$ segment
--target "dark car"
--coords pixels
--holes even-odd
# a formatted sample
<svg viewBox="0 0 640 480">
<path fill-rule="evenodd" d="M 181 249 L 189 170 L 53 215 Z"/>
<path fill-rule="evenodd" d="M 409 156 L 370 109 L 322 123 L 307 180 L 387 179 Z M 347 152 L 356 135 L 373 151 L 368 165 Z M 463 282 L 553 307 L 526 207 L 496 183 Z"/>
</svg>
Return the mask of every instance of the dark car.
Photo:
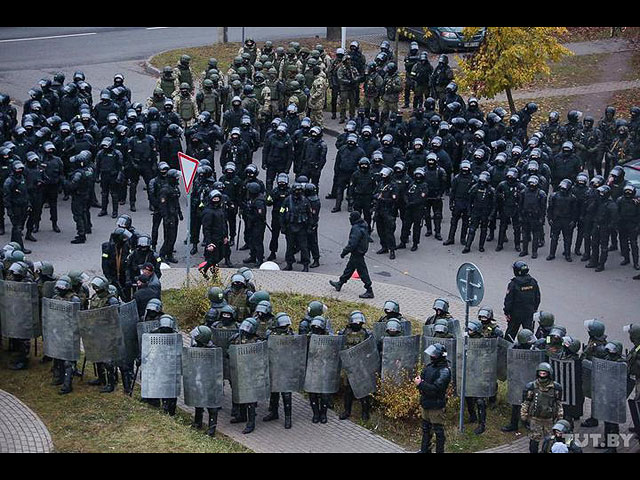
<svg viewBox="0 0 640 480">
<path fill-rule="evenodd" d="M 387 37 L 391 40 L 395 40 L 397 28 L 405 29 L 409 34 L 400 33 L 400 39 L 405 38 L 426 45 L 427 49 L 434 53 L 440 53 L 450 51 L 469 51 L 477 49 L 484 39 L 486 31 L 485 27 L 481 28 L 472 38 L 465 38 L 463 31 L 464 27 L 385 27 L 387 30 Z M 426 28 L 430 33 L 429 37 L 424 36 Z"/>
<path fill-rule="evenodd" d="M 625 173 L 625 181 L 630 183 L 636 187 L 636 197 L 640 197 L 640 159 L 635 159 L 637 160 L 632 160 L 622 165 Z"/>
</svg>

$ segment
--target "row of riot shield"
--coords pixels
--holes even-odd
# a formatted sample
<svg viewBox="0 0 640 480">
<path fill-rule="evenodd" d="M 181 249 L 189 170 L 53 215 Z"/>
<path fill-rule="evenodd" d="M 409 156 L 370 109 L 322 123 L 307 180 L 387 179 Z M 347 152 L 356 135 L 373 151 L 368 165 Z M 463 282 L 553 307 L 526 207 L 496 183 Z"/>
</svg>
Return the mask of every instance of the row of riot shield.
<svg viewBox="0 0 640 480">
<path fill-rule="evenodd" d="M 113 362 L 126 365 L 132 364 L 138 356 L 138 338 L 137 334 L 138 314 L 135 300 L 121 305 L 88 310 L 80 310 L 80 304 L 43 297 L 42 302 L 42 332 L 44 347 L 44 354 L 52 358 L 76 362 L 80 357 L 80 341 L 82 340 L 86 360 L 94 362 Z"/>
<path fill-rule="evenodd" d="M 0 280 L 0 316 L 1 332 L 3 337 L 17 339 L 27 339 L 36 338 L 42 335 L 42 329 L 39 300 L 38 287 L 36 283 L 16 282 L 12 281 Z"/>
</svg>

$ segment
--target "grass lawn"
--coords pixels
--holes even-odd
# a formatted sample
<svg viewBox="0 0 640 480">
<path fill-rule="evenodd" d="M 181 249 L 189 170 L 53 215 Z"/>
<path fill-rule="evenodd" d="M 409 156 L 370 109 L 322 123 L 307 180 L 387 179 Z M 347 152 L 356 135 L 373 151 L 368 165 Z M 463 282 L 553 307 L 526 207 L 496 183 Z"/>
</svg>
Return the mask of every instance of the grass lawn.
<svg viewBox="0 0 640 480">
<path fill-rule="evenodd" d="M 191 64 L 192 72 L 199 77 L 204 70 L 208 63 L 209 58 L 215 57 L 218 61 L 218 69 L 225 75 L 242 45 L 242 42 L 230 42 L 225 44 L 219 43 L 204 46 L 178 49 L 160 53 L 151 58 L 150 63 L 155 67 L 161 70 L 166 65 L 174 67 L 178 62 L 181 55 L 186 54 L 192 57 Z M 322 44 L 326 52 L 333 52 L 341 45 L 339 41 L 328 41 L 324 38 L 310 38 L 289 39 L 285 41 L 274 41 L 274 49 L 279 46 L 283 46 L 287 50 L 289 42 L 294 41 L 298 41 L 302 47 L 313 49 L 316 44 Z M 264 42 L 256 42 L 259 49 L 263 47 Z"/>
<path fill-rule="evenodd" d="M 360 402 L 354 400 L 352 420 L 382 436 L 391 440 L 410 450 L 419 449 L 421 436 L 420 421 L 419 396 L 412 382 L 408 380 L 392 393 L 385 393 L 381 400 L 386 403 L 395 401 L 392 395 L 400 395 L 406 407 L 396 418 L 383 414 L 379 401 L 375 398 L 370 420 L 366 422 L 360 421 Z M 516 440 L 517 435 L 500 432 L 500 427 L 508 423 L 510 416 L 510 406 L 506 402 L 506 384 L 499 382 L 499 391 L 496 406 L 488 408 L 486 432 L 479 436 L 473 434 L 474 424 L 468 425 L 461 435 L 457 431 L 458 420 L 459 398 L 451 397 L 448 402 L 446 435 L 447 439 L 446 452 L 472 452 L 489 448 Z M 382 315 L 382 310 L 364 304 L 340 301 L 331 298 L 289 293 L 276 292 L 270 295 L 274 313 L 283 311 L 291 315 L 294 332 L 305 313 L 307 304 L 313 300 L 320 300 L 328 306 L 327 316 L 332 319 L 332 326 L 336 332 L 345 326 L 350 312 L 357 309 L 364 312 L 370 325 Z M 168 290 L 163 292 L 164 311 L 177 317 L 181 328 L 186 331 L 201 323 L 209 304 L 206 293 L 209 286 L 220 285 L 213 281 L 206 282 L 204 280 L 189 289 L 185 288 Z M 342 392 L 338 392 L 334 397 L 335 407 L 338 412 L 342 412 Z M 422 332 L 422 322 L 411 318 L 413 326 L 413 333 L 417 334 Z"/>
<path fill-rule="evenodd" d="M 55 453 L 217 453 L 250 452 L 245 447 L 218 432 L 215 438 L 210 438 L 202 432 L 190 429 L 191 416 L 178 409 L 174 418 L 164 414 L 160 410 L 140 401 L 140 390 L 139 385 L 131 398 L 122 392 L 122 383 L 118 384 L 115 391 L 110 394 L 99 393 L 99 387 L 90 387 L 86 382 L 94 377 L 91 365 L 87 365 L 84 383 L 77 376 L 74 380 L 72 393 L 65 395 L 57 394 L 60 387 L 50 385 L 51 377 L 50 370 L 52 363 L 40 364 L 41 355 L 31 359 L 30 368 L 22 371 L 12 371 L 5 368 L 9 361 L 9 354 L 4 348 L 0 353 L 0 387 L 17 397 L 37 413 L 48 428 L 52 438 Z"/>
</svg>

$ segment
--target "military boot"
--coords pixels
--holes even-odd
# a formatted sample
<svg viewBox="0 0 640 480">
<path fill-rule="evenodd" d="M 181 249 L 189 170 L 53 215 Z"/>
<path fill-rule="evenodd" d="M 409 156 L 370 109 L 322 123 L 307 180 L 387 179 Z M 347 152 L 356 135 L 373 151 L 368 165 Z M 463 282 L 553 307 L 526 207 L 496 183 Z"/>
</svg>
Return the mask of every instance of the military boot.
<svg viewBox="0 0 640 480">
<path fill-rule="evenodd" d="M 64 370 L 63 366 L 59 360 L 55 360 L 52 367 L 52 371 L 53 377 L 51 385 L 57 386 L 58 385 L 62 385 L 64 380 Z"/>
<path fill-rule="evenodd" d="M 432 434 L 431 427 L 431 423 L 425 420 L 422 420 L 422 432 L 421 449 L 416 453 L 431 453 L 431 440 Z"/>
<path fill-rule="evenodd" d="M 70 365 L 64 368 L 64 380 L 61 388 L 59 392 L 61 394 L 66 394 L 72 392 L 73 371 L 73 367 L 74 366 Z"/>
<path fill-rule="evenodd" d="M 353 399 L 353 395 L 352 391 L 350 387 L 348 387 L 344 394 L 344 411 L 340 414 L 339 419 L 342 420 L 349 418 L 351 414 Z"/>
<path fill-rule="evenodd" d="M 468 223 L 466 226 L 464 222 L 463 223 L 460 235 L 460 242 L 461 244 L 465 244 L 466 239 L 468 232 Z"/>
<path fill-rule="evenodd" d="M 77 235 L 74 239 L 69 242 L 72 244 L 82 244 L 86 243 L 86 236 L 84 235 Z"/>
<path fill-rule="evenodd" d="M 214 438 L 217 426 L 218 409 L 214 408 L 208 408 L 208 414 L 209 414 L 207 434 L 209 436 Z"/>
<path fill-rule="evenodd" d="M 342 283 L 338 281 L 334 281 L 330 280 L 329 282 L 335 289 L 335 290 L 339 292 L 340 291 L 343 284 Z"/>
<path fill-rule="evenodd" d="M 368 299 L 374 298 L 374 294 L 372 289 L 370 286 L 368 289 L 367 287 L 364 293 L 359 295 L 359 298 Z"/>
<path fill-rule="evenodd" d="M 104 365 L 101 363 L 96 363 L 97 374 L 97 378 L 88 382 L 88 386 L 89 385 L 93 386 L 106 385 L 107 381 L 106 380 L 106 373 Z"/>
<path fill-rule="evenodd" d="M 232 417 L 230 421 L 231 424 L 246 422 L 247 420 L 247 413 L 246 406 L 236 403 L 232 403 Z M 234 417 L 233 409 L 234 407 L 236 412 Z"/>
<path fill-rule="evenodd" d="M 316 268 L 320 266 L 319 261 L 319 259 L 314 259 L 314 260 L 309 266 L 309 268 Z"/>
<path fill-rule="evenodd" d="M 33 242 L 37 242 L 37 240 L 34 236 L 33 238 L 32 232 L 31 230 L 27 230 L 25 237 L 25 240 L 28 240 Z"/>
<path fill-rule="evenodd" d="M 511 418 L 510 422 L 508 425 L 501 427 L 501 431 L 505 432 L 509 432 L 518 431 L 518 426 L 520 415 L 520 405 L 512 405 Z"/>
<path fill-rule="evenodd" d="M 249 404 L 246 406 L 247 416 L 247 422 L 245 427 L 242 432 L 244 434 L 248 434 L 254 431 L 255 427 L 256 408 L 255 404 Z"/>
<path fill-rule="evenodd" d="M 275 392 L 270 394 L 269 409 L 269 413 L 263 417 L 263 421 L 267 422 L 273 420 L 279 419 L 278 409 L 279 409 L 279 392 Z"/>
<path fill-rule="evenodd" d="M 320 423 L 325 424 L 326 424 L 328 420 L 327 417 L 328 404 L 323 400 L 321 400 L 320 411 Z"/>
<path fill-rule="evenodd" d="M 469 401 L 469 399 L 466 399 L 465 401 L 469 415 L 469 418 L 468 423 L 476 423 L 478 420 L 475 407 L 475 402 Z"/>
<path fill-rule="evenodd" d="M 195 408 L 194 419 L 191 425 L 191 428 L 198 429 L 198 430 L 202 428 L 203 420 L 204 408 L 196 407 Z"/>
<path fill-rule="evenodd" d="M 488 241 L 487 236 L 487 231 L 481 229 L 479 243 L 479 250 L 480 252 L 484 252 L 485 251 L 484 244 L 485 246 L 485 241 Z"/>
<path fill-rule="evenodd" d="M 106 367 L 106 377 L 107 381 L 106 385 L 102 388 L 100 390 L 101 393 L 110 393 L 114 391 L 116 382 L 116 375 L 114 371 L 115 367 Z"/>
<path fill-rule="evenodd" d="M 133 388 L 133 372 L 130 370 L 121 371 L 122 378 L 123 388 L 124 391 L 127 395 Z"/>
<path fill-rule="evenodd" d="M 475 434 L 478 435 L 482 434 L 485 430 L 486 422 L 486 406 L 483 401 L 482 403 L 478 402 L 478 416 L 479 424 L 478 426 L 474 431 Z"/>
<path fill-rule="evenodd" d="M 291 392 L 286 392 L 288 393 L 283 394 L 283 402 L 285 419 L 285 423 L 284 428 L 289 430 L 292 426 L 292 396 Z"/>
<path fill-rule="evenodd" d="M 319 404 L 317 401 L 311 400 L 310 403 L 313 412 L 312 423 L 318 423 L 320 420 L 320 409 Z"/>
<path fill-rule="evenodd" d="M 368 396 L 361 399 L 361 407 L 362 411 L 361 413 L 361 417 L 363 421 L 368 421 L 370 418 L 370 410 L 371 398 L 372 397 Z"/>
<path fill-rule="evenodd" d="M 494 229 L 489 229 L 487 238 L 486 239 L 487 242 L 490 242 L 494 240 Z"/>
<path fill-rule="evenodd" d="M 455 244 L 455 234 L 458 226 L 452 223 L 450 229 L 448 236 L 448 239 L 442 244 L 446 246 Z"/>
<path fill-rule="evenodd" d="M 435 220 L 434 222 L 435 238 L 436 240 L 441 241 L 442 241 L 441 232 L 441 220 Z"/>
</svg>

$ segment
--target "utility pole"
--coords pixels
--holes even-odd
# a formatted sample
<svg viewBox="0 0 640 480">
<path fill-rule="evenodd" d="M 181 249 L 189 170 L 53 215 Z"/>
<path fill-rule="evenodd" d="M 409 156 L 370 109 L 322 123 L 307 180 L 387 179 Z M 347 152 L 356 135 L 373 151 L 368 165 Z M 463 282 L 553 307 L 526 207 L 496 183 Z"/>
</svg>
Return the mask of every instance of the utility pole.
<svg viewBox="0 0 640 480">
<path fill-rule="evenodd" d="M 346 41 L 346 27 L 341 27 L 341 45 L 342 49 L 345 49 Z"/>
<path fill-rule="evenodd" d="M 221 43 L 227 43 L 228 41 L 228 27 L 218 27 L 218 42 Z"/>
</svg>

